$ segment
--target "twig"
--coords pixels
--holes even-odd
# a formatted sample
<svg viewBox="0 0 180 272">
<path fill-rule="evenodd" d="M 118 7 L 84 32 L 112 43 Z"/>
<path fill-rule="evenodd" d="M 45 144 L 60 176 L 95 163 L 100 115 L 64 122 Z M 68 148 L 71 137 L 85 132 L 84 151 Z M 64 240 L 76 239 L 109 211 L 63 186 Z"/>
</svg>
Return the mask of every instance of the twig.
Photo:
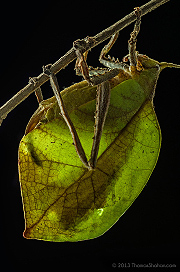
<svg viewBox="0 0 180 272">
<path fill-rule="evenodd" d="M 0 126 L 2 122 L 5 117 L 6 119 L 7 114 L 11 111 L 19 104 L 24 100 L 33 92 L 42 85 L 48 80 L 47 76 L 43 73 L 42 73 L 36 78 L 37 80 L 36 84 L 30 83 L 23 88 L 0 108 Z M 84 52 L 96 46 L 112 36 L 115 33 L 120 31 L 135 21 L 136 17 L 133 11 L 131 13 L 120 20 L 108 28 L 91 38 L 95 41 L 93 43 L 87 44 L 87 46 L 84 51 Z M 52 65 L 51 69 L 54 74 L 58 73 L 61 69 L 65 68 L 70 62 L 77 58 L 74 47 L 72 47 L 68 52 Z M 141 12 L 143 17 L 144 14 L 145 15 L 170 0 L 153 0 L 140 7 Z"/>
</svg>

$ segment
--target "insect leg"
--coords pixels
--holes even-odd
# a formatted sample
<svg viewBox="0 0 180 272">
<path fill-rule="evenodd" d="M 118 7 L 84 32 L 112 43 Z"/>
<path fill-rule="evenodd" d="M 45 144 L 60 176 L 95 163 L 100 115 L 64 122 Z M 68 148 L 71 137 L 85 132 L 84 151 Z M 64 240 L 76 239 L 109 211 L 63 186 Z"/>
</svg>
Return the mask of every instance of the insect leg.
<svg viewBox="0 0 180 272">
<path fill-rule="evenodd" d="M 43 95 L 40 87 L 38 87 L 35 91 L 35 93 L 37 100 L 39 104 L 43 101 Z M 37 81 L 36 77 L 31 78 L 30 76 L 29 81 L 29 83 L 33 83 L 35 86 Z"/>
<path fill-rule="evenodd" d="M 82 75 L 85 80 L 91 85 L 92 85 L 92 83 L 89 74 L 89 69 L 86 61 L 88 52 L 88 48 L 83 54 L 83 50 L 86 49 L 88 44 L 93 42 L 93 39 L 89 37 L 88 37 L 83 40 L 76 40 L 73 44 L 74 49 L 77 56 L 77 60 L 75 66 L 76 74 L 78 75 Z"/>
<path fill-rule="evenodd" d="M 136 48 L 137 36 L 140 31 L 141 17 L 141 11 L 139 7 L 135 7 L 137 8 L 134 8 L 136 17 L 136 21 L 135 23 L 133 32 L 131 32 L 129 42 L 128 40 L 129 57 L 130 63 L 130 67 L 136 67 L 137 65 L 137 57 Z"/>
<path fill-rule="evenodd" d="M 110 56 L 106 57 L 106 55 L 110 50 L 116 41 L 118 37 L 119 33 L 118 31 L 117 33 L 113 34 L 108 44 L 104 46 L 100 54 L 99 61 L 105 66 L 112 69 L 122 69 L 126 71 L 129 71 L 129 65 L 123 62 L 121 62 L 117 59 L 115 60 L 114 56 L 112 59 Z"/>
<path fill-rule="evenodd" d="M 91 157 L 88 163 L 90 167 L 94 169 L 96 167 L 97 159 L 99 148 L 101 138 L 103 129 L 107 114 L 110 102 L 110 91 L 111 93 L 110 85 L 109 81 L 106 81 L 97 86 L 97 91 L 96 110 L 95 120 L 94 135 L 92 148 L 91 153 Z"/>
<path fill-rule="evenodd" d="M 39 104 L 43 101 L 43 97 L 42 92 L 40 86 L 39 88 L 35 90 L 35 94 L 37 98 Z"/>
<path fill-rule="evenodd" d="M 50 83 L 57 100 L 58 104 L 60 108 L 61 114 L 65 121 L 69 129 L 72 136 L 73 142 L 77 153 L 80 159 L 85 166 L 85 167 L 90 169 L 91 168 L 88 164 L 86 156 L 75 128 L 72 122 L 66 109 L 60 93 L 60 90 L 58 82 L 56 77 L 54 73 L 46 66 L 47 67 L 43 67 L 43 72 L 47 75 L 48 75 L 50 79 Z"/>
<path fill-rule="evenodd" d="M 109 70 L 104 68 L 98 68 L 88 67 L 86 60 L 87 59 L 88 51 L 88 50 L 84 52 L 84 51 L 86 48 L 88 43 L 91 43 L 95 41 L 92 38 L 88 37 L 83 40 L 78 40 L 73 43 L 73 48 L 74 46 L 77 57 L 76 65 L 75 66 L 76 74 L 79 75 L 83 76 L 84 79 L 91 85 L 97 85 L 103 82 L 111 79 L 117 75 L 119 74 L 119 67 L 114 69 Z"/>
<path fill-rule="evenodd" d="M 119 35 L 119 32 L 118 32 L 114 34 L 113 34 L 110 40 L 107 45 L 104 46 L 100 54 L 99 60 L 103 65 L 108 67 L 111 68 L 109 65 L 109 62 L 110 58 L 107 58 L 106 55 L 110 50 L 116 41 Z"/>
<path fill-rule="evenodd" d="M 98 69 L 90 70 L 89 72 L 92 84 L 93 85 L 97 85 L 102 83 L 106 81 L 111 79 L 119 74 L 119 69 L 117 68 L 109 70 L 110 71 L 106 70 L 102 69 L 103 70 L 96 68 Z"/>
</svg>

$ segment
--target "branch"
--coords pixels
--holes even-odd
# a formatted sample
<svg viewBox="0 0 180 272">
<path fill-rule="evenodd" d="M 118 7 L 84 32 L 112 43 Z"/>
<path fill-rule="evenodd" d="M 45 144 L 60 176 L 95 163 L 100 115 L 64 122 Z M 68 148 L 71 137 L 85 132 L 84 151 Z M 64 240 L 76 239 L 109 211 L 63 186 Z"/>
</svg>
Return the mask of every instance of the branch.
<svg viewBox="0 0 180 272">
<path fill-rule="evenodd" d="M 31 82 L 22 89 L 8 101 L 0 108 L 0 126 L 2 122 L 5 117 L 6 119 L 7 114 L 11 111 L 19 104 L 24 100 L 33 92 L 39 87 L 49 80 L 49 77 L 43 73 L 42 73 L 37 77 L 37 81 L 35 84 Z M 91 42 L 88 46 L 84 51 L 84 52 L 96 46 L 112 36 L 115 33 L 120 31 L 135 21 L 136 19 L 134 12 L 131 12 L 131 13 L 120 20 L 108 28 L 94 36 L 92 38 L 94 42 L 93 43 Z M 51 69 L 53 73 L 57 73 L 62 69 L 66 67 L 69 63 L 76 59 L 76 55 L 74 47 L 72 47 L 68 52 L 52 65 Z M 145 15 L 170 0 L 152 0 L 140 7 L 142 14 L 142 16 Z"/>
</svg>

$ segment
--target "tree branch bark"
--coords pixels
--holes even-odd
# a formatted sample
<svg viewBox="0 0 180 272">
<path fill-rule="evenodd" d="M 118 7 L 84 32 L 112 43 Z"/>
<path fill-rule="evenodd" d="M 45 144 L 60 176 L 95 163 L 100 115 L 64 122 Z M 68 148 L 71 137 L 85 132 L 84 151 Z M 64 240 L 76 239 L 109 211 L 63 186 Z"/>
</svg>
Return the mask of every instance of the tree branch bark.
<svg viewBox="0 0 180 272">
<path fill-rule="evenodd" d="M 33 92 L 39 87 L 49 80 L 49 77 L 43 73 L 42 73 L 37 77 L 37 81 L 35 84 L 31 82 L 22 89 L 8 101 L 0 108 L 0 126 L 2 122 L 5 117 L 6 119 L 7 114 L 11 111 L 19 104 L 24 100 Z M 112 36 L 115 33 L 120 31 L 135 21 L 136 19 L 134 12 L 132 12 L 111 26 L 99 33 L 93 37 L 94 43 L 92 43 L 88 46 L 88 50 L 96 46 Z M 52 65 L 51 69 L 53 73 L 57 73 L 62 69 L 66 67 L 69 63 L 76 59 L 77 55 L 76 57 L 75 49 L 72 47 L 68 52 Z M 145 15 L 170 0 L 151 0 L 144 5 L 140 7 L 142 14 L 142 16 Z M 83 51 L 85 52 L 87 49 Z"/>
</svg>

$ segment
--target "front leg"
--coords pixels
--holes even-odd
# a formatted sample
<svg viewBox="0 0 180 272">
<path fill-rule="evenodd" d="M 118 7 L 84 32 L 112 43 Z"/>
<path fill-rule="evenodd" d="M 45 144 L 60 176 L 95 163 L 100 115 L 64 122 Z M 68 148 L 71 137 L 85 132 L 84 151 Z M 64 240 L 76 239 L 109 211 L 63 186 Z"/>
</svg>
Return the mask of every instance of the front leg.
<svg viewBox="0 0 180 272">
<path fill-rule="evenodd" d="M 76 74 L 82 76 L 89 84 L 90 85 L 96 85 L 100 84 L 105 81 L 112 79 L 114 77 L 119 74 L 119 67 L 112 67 L 115 68 L 110 70 L 103 68 L 98 68 L 88 67 L 86 60 L 87 59 L 88 51 L 88 50 L 84 52 L 87 46 L 87 41 L 90 42 L 88 41 L 92 42 L 93 40 L 92 38 L 88 37 L 83 40 L 76 40 L 73 44 L 77 57 L 76 63 L 75 66 Z"/>
<path fill-rule="evenodd" d="M 99 61 L 105 66 L 112 69 L 122 69 L 127 72 L 129 71 L 129 65 L 124 62 L 121 62 L 117 59 L 111 58 L 110 56 L 106 57 L 106 55 L 110 50 L 116 41 L 118 37 L 119 33 L 114 33 L 116 34 L 113 34 L 108 44 L 104 46 L 100 54 Z"/>
<path fill-rule="evenodd" d="M 99 60 L 104 66 L 111 68 L 115 68 L 122 69 L 126 72 L 130 72 L 133 70 L 140 70 L 141 68 L 139 63 L 138 62 L 136 48 L 137 36 L 140 30 L 141 18 L 141 11 L 138 7 L 134 9 L 134 10 L 136 17 L 136 21 L 135 23 L 133 32 L 131 32 L 130 38 L 128 42 L 128 44 L 129 54 L 125 57 L 123 58 L 123 62 L 119 62 L 118 58 L 116 61 L 115 59 L 110 57 L 111 56 L 106 57 L 106 54 L 109 52 L 113 45 L 116 41 L 118 37 L 118 33 L 113 34 L 108 44 L 104 46 L 104 47 L 101 52 Z M 129 65 L 125 63 L 129 58 L 130 66 Z"/>
</svg>

